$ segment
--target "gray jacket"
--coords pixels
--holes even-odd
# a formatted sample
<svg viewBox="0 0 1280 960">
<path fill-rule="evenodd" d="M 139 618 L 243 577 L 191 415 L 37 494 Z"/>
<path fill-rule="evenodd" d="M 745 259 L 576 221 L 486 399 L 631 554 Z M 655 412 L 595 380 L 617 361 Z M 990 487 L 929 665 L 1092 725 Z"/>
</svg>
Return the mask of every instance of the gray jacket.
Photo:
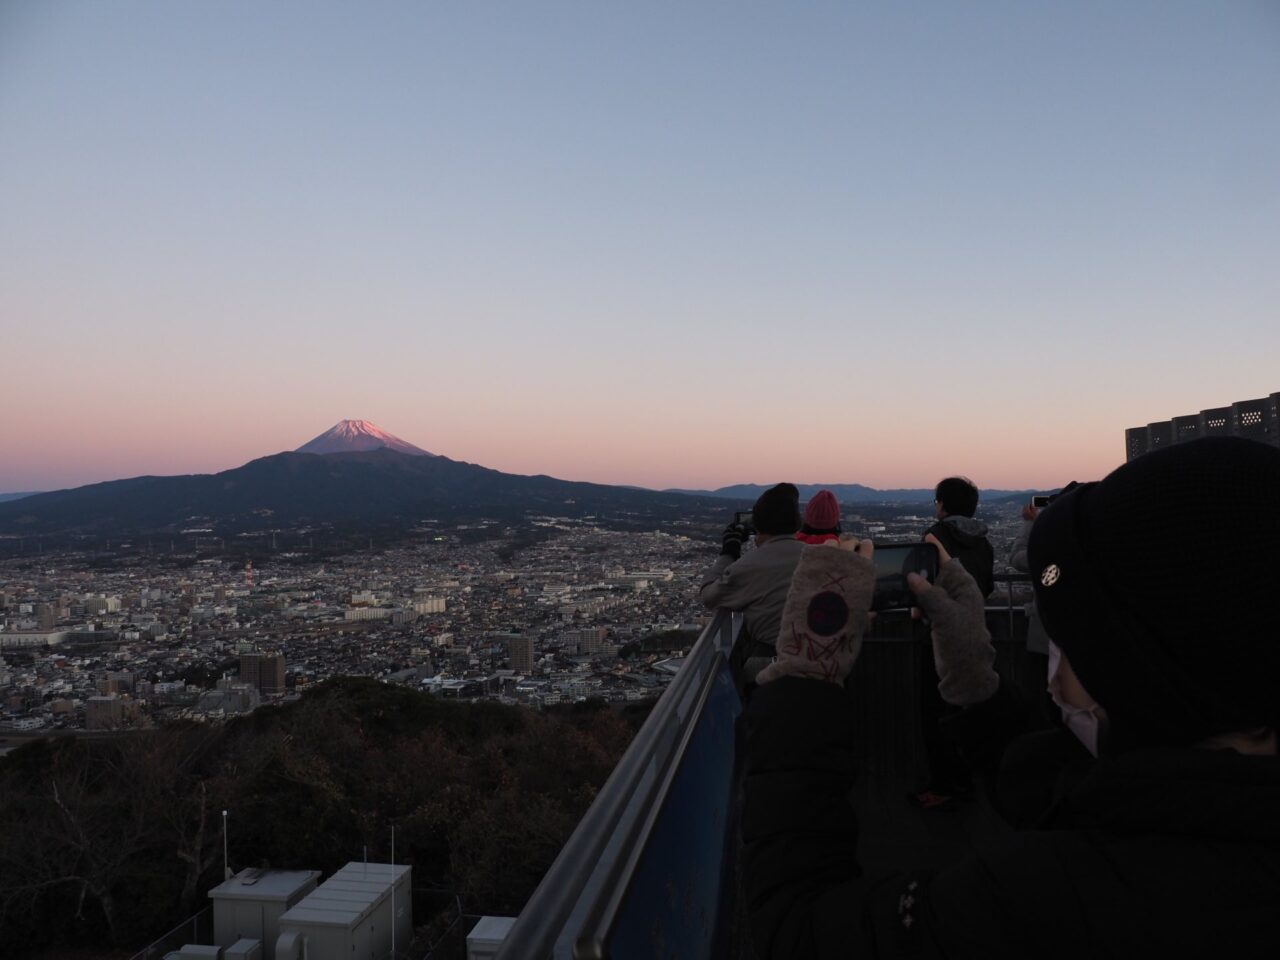
<svg viewBox="0 0 1280 960">
<path fill-rule="evenodd" d="M 779 535 L 735 560 L 722 554 L 703 576 L 699 596 L 707 608 L 727 607 L 732 610 L 744 612 L 744 626 L 752 640 L 774 646 L 780 626 L 782 610 L 800 554 L 805 545 L 791 536 Z"/>
<path fill-rule="evenodd" d="M 1028 651 L 1047 655 L 1049 637 L 1043 626 L 1038 614 L 1034 600 L 1025 605 L 1025 611 L 1028 618 L 1028 629 L 1026 647 Z M 1034 521 L 1024 521 L 1022 528 L 1012 544 L 1008 562 L 1014 569 L 1024 573 L 1030 573 L 1031 569 L 1027 557 L 1027 545 L 1031 528 Z"/>
</svg>

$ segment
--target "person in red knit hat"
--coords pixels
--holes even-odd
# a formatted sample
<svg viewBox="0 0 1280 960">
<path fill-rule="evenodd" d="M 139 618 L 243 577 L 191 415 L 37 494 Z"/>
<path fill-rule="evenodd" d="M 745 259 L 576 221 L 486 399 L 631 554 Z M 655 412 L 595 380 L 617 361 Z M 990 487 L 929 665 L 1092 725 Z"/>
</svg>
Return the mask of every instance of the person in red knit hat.
<svg viewBox="0 0 1280 960">
<path fill-rule="evenodd" d="M 816 545 L 831 541 L 839 540 L 841 531 L 840 524 L 840 508 L 836 497 L 831 491 L 824 489 L 817 492 L 810 500 L 805 508 L 801 530 L 796 535 L 796 539 L 808 544 Z"/>
</svg>

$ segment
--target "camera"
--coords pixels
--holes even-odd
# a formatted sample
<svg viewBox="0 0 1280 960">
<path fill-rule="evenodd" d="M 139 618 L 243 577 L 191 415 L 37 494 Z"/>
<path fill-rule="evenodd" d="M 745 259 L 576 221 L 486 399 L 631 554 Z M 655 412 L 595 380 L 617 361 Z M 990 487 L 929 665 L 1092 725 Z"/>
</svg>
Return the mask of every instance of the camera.
<svg viewBox="0 0 1280 960">
<path fill-rule="evenodd" d="M 1036 495 L 1031 498 L 1031 506 L 1037 509 L 1042 509 L 1048 506 L 1053 498 L 1052 496 L 1044 495 Z"/>
</svg>

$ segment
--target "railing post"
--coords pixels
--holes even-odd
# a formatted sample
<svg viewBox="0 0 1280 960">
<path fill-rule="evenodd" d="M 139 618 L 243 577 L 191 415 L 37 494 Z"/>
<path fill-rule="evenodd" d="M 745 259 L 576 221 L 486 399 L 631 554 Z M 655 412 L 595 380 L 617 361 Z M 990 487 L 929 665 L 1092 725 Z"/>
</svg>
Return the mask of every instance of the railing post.
<svg viewBox="0 0 1280 960">
<path fill-rule="evenodd" d="M 1010 642 L 1014 639 L 1013 593 L 1013 580 L 1006 580 L 1007 596 L 1007 614 Z"/>
</svg>

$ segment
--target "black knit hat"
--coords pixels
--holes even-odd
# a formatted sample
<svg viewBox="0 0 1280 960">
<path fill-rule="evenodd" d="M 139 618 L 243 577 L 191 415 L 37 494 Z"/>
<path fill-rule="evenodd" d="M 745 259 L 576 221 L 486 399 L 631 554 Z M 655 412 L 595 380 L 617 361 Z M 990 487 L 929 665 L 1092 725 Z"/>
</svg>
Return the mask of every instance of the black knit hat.
<svg viewBox="0 0 1280 960">
<path fill-rule="evenodd" d="M 1155 745 L 1186 745 L 1214 734 L 1280 726 L 1280 627 L 1275 610 L 1280 542 L 1280 449 L 1240 438 L 1203 438 L 1150 453 L 1120 467 L 1100 482 L 1085 484 L 1053 501 L 1036 519 L 1027 545 L 1038 610 L 1049 636 L 1065 652 L 1086 690 L 1108 711 L 1110 752 Z"/>
<path fill-rule="evenodd" d="M 756 531 L 769 535 L 792 535 L 800 528 L 799 493 L 797 486 L 790 483 L 780 483 L 763 492 L 753 506 L 753 520 Z"/>
</svg>

